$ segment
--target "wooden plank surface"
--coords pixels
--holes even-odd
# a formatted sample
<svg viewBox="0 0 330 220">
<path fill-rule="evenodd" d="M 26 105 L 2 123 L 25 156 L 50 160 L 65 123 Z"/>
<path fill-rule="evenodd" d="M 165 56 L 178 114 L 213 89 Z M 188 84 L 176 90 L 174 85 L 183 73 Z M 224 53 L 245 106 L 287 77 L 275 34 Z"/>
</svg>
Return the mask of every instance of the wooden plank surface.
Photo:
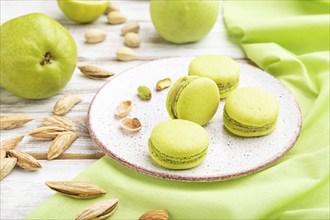
<svg viewBox="0 0 330 220">
<path fill-rule="evenodd" d="M 54 191 L 50 190 L 45 184 L 46 181 L 62 181 L 70 180 L 77 176 L 80 172 L 96 161 L 92 160 L 61 160 L 49 161 L 41 160 L 42 169 L 34 172 L 28 172 L 16 167 L 11 174 L 0 182 L 0 188 L 1 192 L 0 197 L 0 219 L 5 220 L 13 219 L 18 220 L 22 219 L 30 212 L 51 196 L 54 195 Z"/>
<path fill-rule="evenodd" d="M 149 1 L 113 1 L 120 6 L 122 12 L 126 14 L 129 20 L 139 21 L 141 27 L 140 34 L 142 38 L 141 48 L 135 49 L 139 60 L 131 62 L 122 62 L 116 61 L 115 55 L 115 51 L 119 48 L 123 46 L 123 37 L 120 36 L 120 30 L 123 25 L 107 25 L 105 16 L 101 16 L 94 24 L 82 25 L 74 23 L 65 18 L 57 6 L 55 1 L 9 1 L 1 1 L 1 23 L 21 15 L 33 12 L 42 12 L 57 20 L 65 26 L 73 36 L 78 46 L 78 64 L 93 64 L 111 70 L 112 72 L 119 73 L 135 66 L 146 62 L 150 60 L 176 56 L 192 56 L 208 53 L 218 53 L 239 59 L 245 59 L 244 55 L 241 50 L 226 37 L 226 33 L 221 16 L 210 33 L 206 38 L 199 42 L 191 44 L 177 45 L 171 44 L 162 40 L 153 28 L 149 15 Z M 17 135 L 25 135 L 30 131 L 39 126 L 38 121 L 44 117 L 52 115 L 52 110 L 55 103 L 61 95 L 69 93 L 79 94 L 83 101 L 74 107 L 66 116 L 76 122 L 79 128 L 79 137 L 69 149 L 65 153 L 61 158 L 100 158 L 103 154 L 89 137 L 86 127 L 86 116 L 90 102 L 98 90 L 107 80 L 92 80 L 85 77 L 76 69 L 70 82 L 64 90 L 59 94 L 48 99 L 36 101 L 26 100 L 15 97 L 1 88 L 1 114 L 18 113 L 28 114 L 35 118 L 34 121 L 19 129 L 5 131 L 1 131 L 0 139 L 3 139 Z M 30 153 L 41 159 L 45 159 L 50 142 L 44 141 L 35 141 L 27 135 L 17 149 Z M 84 32 L 91 28 L 99 28 L 104 30 L 108 33 L 108 37 L 104 42 L 97 44 L 86 44 L 84 41 Z"/>
<path fill-rule="evenodd" d="M 0 219 L 21 219 L 53 194 L 43 183 L 48 180 L 67 180 L 71 179 L 97 159 L 104 155 L 90 138 L 86 128 L 86 118 L 89 105 L 95 94 L 108 80 L 92 80 L 85 77 L 76 69 L 70 82 L 61 93 L 48 99 L 35 101 L 20 99 L 0 88 L 0 102 L 1 114 L 22 113 L 32 116 L 35 120 L 18 129 L 0 132 L 0 140 L 19 135 L 26 135 L 22 142 L 17 149 L 30 153 L 40 159 L 45 159 L 50 143 L 49 141 L 35 141 L 25 134 L 41 125 L 37 122 L 44 117 L 52 115 L 52 110 L 55 103 L 63 94 L 72 93 L 80 95 L 83 101 L 74 107 L 66 116 L 74 121 L 79 129 L 79 137 L 73 144 L 58 160 L 50 161 L 40 160 L 43 168 L 36 172 L 25 172 L 17 167 L 10 175 L 0 182 L 0 196 L 1 202 Z M 119 32 L 123 25 L 107 25 L 105 16 L 101 16 L 94 24 L 80 25 L 67 20 L 61 12 L 54 0 L 19 1 L 11 0 L 1 0 L 1 24 L 15 17 L 29 13 L 36 12 L 44 13 L 57 20 L 67 28 L 74 38 L 78 46 L 78 64 L 92 64 L 109 70 L 116 73 L 120 73 L 135 66 L 157 59 L 178 56 L 195 56 L 210 53 L 223 54 L 244 62 L 246 58 L 240 48 L 227 37 L 221 14 L 214 27 L 207 37 L 196 43 L 180 45 L 171 44 L 161 39 L 152 26 L 149 14 L 149 1 L 143 1 L 139 0 L 133 1 L 124 0 L 118 1 L 113 0 L 127 16 L 129 20 L 139 22 L 141 27 L 140 34 L 142 38 L 141 48 L 135 49 L 138 56 L 138 60 L 131 62 L 116 62 L 115 51 L 124 45 Z M 91 28 L 99 28 L 107 31 L 108 37 L 103 43 L 90 45 L 84 42 L 84 33 Z"/>
</svg>

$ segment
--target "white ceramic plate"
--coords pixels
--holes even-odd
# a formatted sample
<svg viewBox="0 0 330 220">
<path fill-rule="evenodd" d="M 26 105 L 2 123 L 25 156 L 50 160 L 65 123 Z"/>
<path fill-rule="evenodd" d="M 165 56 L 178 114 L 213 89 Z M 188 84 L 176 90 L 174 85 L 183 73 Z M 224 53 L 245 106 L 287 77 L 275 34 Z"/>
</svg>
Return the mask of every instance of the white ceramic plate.
<svg viewBox="0 0 330 220">
<path fill-rule="evenodd" d="M 259 87 L 273 94 L 279 100 L 280 108 L 277 127 L 272 133 L 266 136 L 254 138 L 243 138 L 231 135 L 224 129 L 222 116 L 224 104 L 222 99 L 215 117 L 205 127 L 209 134 L 210 140 L 208 153 L 204 162 L 195 168 L 187 170 L 171 170 L 160 167 L 150 158 L 148 150 L 148 139 L 154 126 L 162 121 L 170 119 L 165 106 L 168 89 L 159 92 L 155 92 L 155 86 L 158 80 L 169 77 L 173 83 L 182 76 L 187 75 L 189 63 L 194 57 L 183 57 L 159 60 L 138 66 L 115 77 L 104 86 L 96 95 L 90 106 L 88 123 L 91 137 L 102 150 L 114 160 L 132 169 L 142 173 L 162 178 L 184 181 L 212 181 L 230 179 L 254 173 L 269 166 L 283 156 L 295 144 L 301 129 L 301 113 L 295 99 L 290 93 L 277 79 L 257 68 L 247 64 L 240 64 L 241 68 L 240 87 Z M 118 104 L 125 100 L 130 100 L 134 103 L 132 112 L 127 117 L 137 117 L 142 123 L 142 129 L 136 133 L 127 133 L 120 128 L 119 121 L 114 115 L 114 110 Z M 141 101 L 137 95 L 137 88 L 141 85 L 147 85 L 152 91 L 152 99 L 148 101 Z"/>
</svg>

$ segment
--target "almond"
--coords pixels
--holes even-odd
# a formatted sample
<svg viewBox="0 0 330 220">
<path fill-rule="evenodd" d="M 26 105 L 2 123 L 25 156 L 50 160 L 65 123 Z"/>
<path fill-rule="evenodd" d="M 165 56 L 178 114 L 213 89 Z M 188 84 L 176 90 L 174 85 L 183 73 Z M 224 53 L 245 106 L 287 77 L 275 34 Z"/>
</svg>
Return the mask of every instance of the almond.
<svg viewBox="0 0 330 220">
<path fill-rule="evenodd" d="M 53 111 L 55 115 L 63 115 L 70 111 L 74 105 L 75 105 L 81 101 L 82 100 L 79 96 L 72 94 L 68 94 L 63 96 L 56 102 L 56 103 Z"/>
<path fill-rule="evenodd" d="M 9 174 L 15 166 L 17 161 L 17 159 L 15 158 L 5 158 L 0 160 L 0 180 L 1 180 Z"/>
<path fill-rule="evenodd" d="M 38 169 L 42 167 L 38 161 L 31 155 L 27 153 L 22 152 L 17 150 L 10 150 L 9 152 L 9 156 L 13 158 L 17 158 L 17 165 L 24 169 L 28 171 L 33 171 Z"/>
<path fill-rule="evenodd" d="M 60 134 L 67 131 L 66 129 L 60 127 L 54 126 L 44 126 L 46 127 L 42 127 L 35 129 L 29 133 L 30 136 L 36 139 L 41 140 L 52 140 L 54 139 Z"/>
<path fill-rule="evenodd" d="M 27 123 L 33 120 L 33 118 L 29 116 L 22 114 L 12 114 L 10 115 L 0 115 L 0 130 L 4 130 L 17 128 L 22 126 Z"/>
<path fill-rule="evenodd" d="M 25 137 L 23 136 L 15 136 L 17 137 L 8 138 L 2 141 L 1 141 L 0 145 L 0 149 L 7 151 L 10 150 L 14 149 L 22 140 Z"/>
<path fill-rule="evenodd" d="M 101 68 L 95 66 L 87 65 L 83 65 L 85 66 L 80 66 L 78 67 L 83 74 L 88 77 L 94 79 L 104 79 L 109 77 L 115 75 L 115 74 L 111 72 Z"/>
<path fill-rule="evenodd" d="M 51 160 L 58 157 L 59 156 L 68 149 L 71 144 L 76 140 L 78 136 L 74 132 L 68 131 L 70 132 L 64 132 L 58 135 L 51 144 L 47 155 L 47 159 L 50 160 Z"/>
<path fill-rule="evenodd" d="M 94 198 L 104 194 L 107 192 L 95 184 L 85 182 L 77 181 L 49 181 L 45 183 L 47 184 L 46 185 L 53 190 L 66 196 L 82 199 L 90 198 Z"/>
<path fill-rule="evenodd" d="M 75 220 L 99 220 L 104 219 L 108 217 L 114 213 L 118 206 L 118 199 L 110 199 L 112 200 L 108 200 L 100 202 L 99 202 L 83 210 L 76 216 Z"/>
<path fill-rule="evenodd" d="M 75 124 L 70 119 L 60 116 L 50 116 L 52 117 L 47 117 L 43 118 L 40 122 L 42 125 L 49 126 L 54 126 L 64 128 L 65 130 L 72 131 L 76 130 Z"/>
<path fill-rule="evenodd" d="M 169 218 L 168 213 L 164 210 L 153 210 L 149 211 L 145 213 L 141 216 L 140 216 L 138 220 L 169 220 Z"/>
</svg>

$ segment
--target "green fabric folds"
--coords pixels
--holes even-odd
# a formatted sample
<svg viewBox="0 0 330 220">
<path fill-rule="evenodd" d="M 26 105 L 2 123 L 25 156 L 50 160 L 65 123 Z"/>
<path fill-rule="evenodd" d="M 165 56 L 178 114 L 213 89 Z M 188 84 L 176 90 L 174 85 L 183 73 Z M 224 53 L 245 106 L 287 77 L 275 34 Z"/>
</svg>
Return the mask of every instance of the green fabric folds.
<svg viewBox="0 0 330 220">
<path fill-rule="evenodd" d="M 100 198 L 88 200 L 76 200 L 59 195 L 55 195 L 26 217 L 29 219 L 72 219 L 82 209 L 88 205 L 104 199 L 118 197 L 120 201 L 118 209 L 110 219 L 136 219 L 145 211 L 162 208 L 166 209 L 170 214 L 171 219 L 329 219 L 329 81 L 330 51 L 329 44 L 329 1 L 293 1 L 224 1 L 224 17 L 229 35 L 237 39 L 249 58 L 259 66 L 282 81 L 292 92 L 297 99 L 303 113 L 303 125 L 301 135 L 294 147 L 286 156 L 270 167 L 256 174 L 241 178 L 222 182 L 202 183 L 191 183 L 177 182 L 158 179 L 137 173 L 118 164 L 107 157 L 101 159 L 81 173 L 76 179 L 88 181 L 96 183 L 108 191 L 108 194 Z"/>
</svg>

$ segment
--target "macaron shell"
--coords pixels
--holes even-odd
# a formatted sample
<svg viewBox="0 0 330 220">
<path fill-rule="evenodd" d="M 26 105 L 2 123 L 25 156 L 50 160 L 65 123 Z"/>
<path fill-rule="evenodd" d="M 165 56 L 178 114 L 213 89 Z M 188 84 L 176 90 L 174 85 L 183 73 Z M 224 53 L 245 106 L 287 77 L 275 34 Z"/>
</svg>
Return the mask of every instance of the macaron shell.
<svg viewBox="0 0 330 220">
<path fill-rule="evenodd" d="M 189 75 L 193 75 L 198 76 L 207 77 L 213 80 L 218 84 L 222 83 L 224 84 L 232 82 L 239 78 L 240 68 L 237 62 L 230 58 L 225 56 L 219 55 L 204 55 L 196 58 L 190 63 L 189 68 Z"/>
<path fill-rule="evenodd" d="M 218 88 L 214 81 L 208 78 L 202 77 L 195 77 L 191 76 L 185 78 L 189 80 L 188 84 L 185 84 L 184 88 L 180 89 L 175 98 L 175 102 L 169 100 L 173 100 L 173 93 L 169 93 L 168 99 L 168 105 L 167 109 L 171 117 L 175 118 L 188 120 L 196 123 L 200 125 L 204 125 L 210 121 L 216 112 L 218 108 L 220 101 L 220 97 L 219 93 Z M 176 91 L 175 85 L 180 86 L 180 85 L 176 83 L 171 90 Z M 174 116 L 173 112 L 177 113 Z M 180 78 L 179 81 L 182 82 Z"/>
<path fill-rule="evenodd" d="M 189 121 L 176 119 L 177 120 L 170 120 L 162 122 L 155 126 L 151 134 L 150 139 L 155 147 L 164 154 L 175 157 L 186 157 L 198 154 L 208 147 L 209 138 L 207 133 L 205 129 L 197 124 Z"/>
<path fill-rule="evenodd" d="M 151 134 L 148 144 L 150 155 L 153 160 L 160 165 L 166 168 L 173 169 L 188 169 L 197 166 L 204 160 L 207 153 L 207 149 L 209 144 L 209 138 L 206 130 L 197 124 L 189 121 L 177 119 L 175 120 L 170 120 L 162 122 L 155 126 Z"/>
<path fill-rule="evenodd" d="M 273 122 L 277 119 L 279 109 L 279 105 L 276 99 L 272 95 L 268 93 L 263 90 L 256 88 L 242 88 L 234 91 L 227 97 L 224 108 L 230 118 L 241 124 L 249 126 L 261 127 Z"/>
<path fill-rule="evenodd" d="M 180 78 L 172 85 L 173 86 L 169 89 L 166 101 L 166 108 L 168 113 L 172 119 L 174 119 L 176 118 L 174 114 L 173 115 L 172 106 L 172 98 L 173 94 L 182 83 L 188 80 L 188 78 L 189 77 L 185 76 Z"/>
</svg>

